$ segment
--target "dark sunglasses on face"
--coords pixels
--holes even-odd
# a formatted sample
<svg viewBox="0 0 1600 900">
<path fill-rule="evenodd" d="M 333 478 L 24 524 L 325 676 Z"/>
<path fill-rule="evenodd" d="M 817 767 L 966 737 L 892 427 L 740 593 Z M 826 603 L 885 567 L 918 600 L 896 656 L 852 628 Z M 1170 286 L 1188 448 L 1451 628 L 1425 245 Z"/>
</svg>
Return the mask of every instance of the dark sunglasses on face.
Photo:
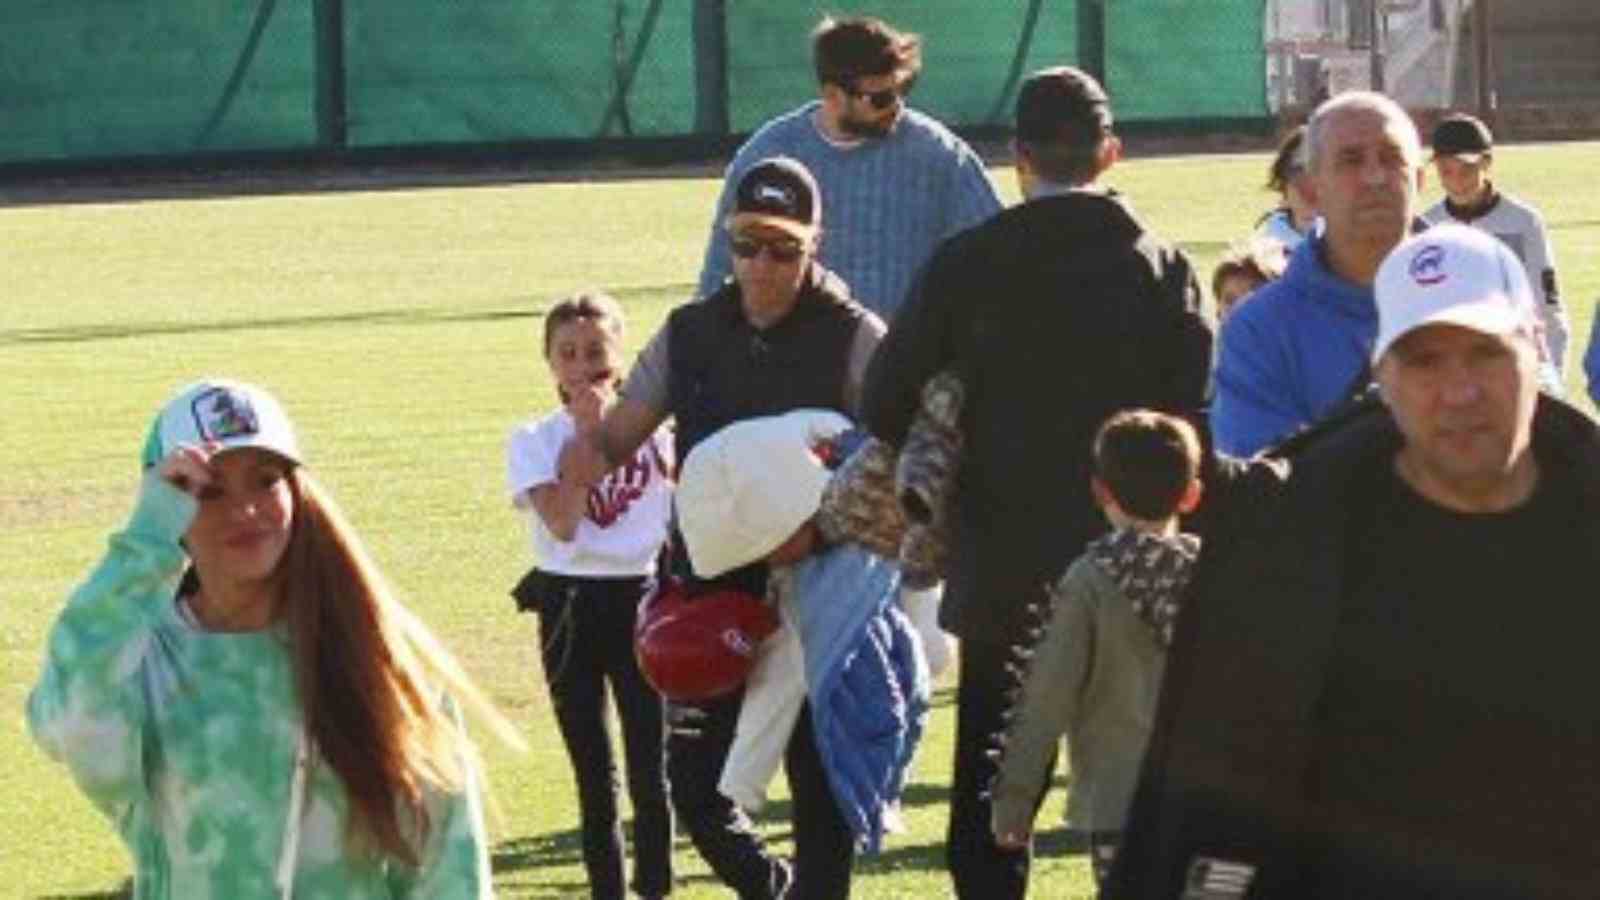
<svg viewBox="0 0 1600 900">
<path fill-rule="evenodd" d="M 764 250 L 773 261 L 780 263 L 793 263 L 805 252 L 801 242 L 791 239 L 764 240 L 747 236 L 735 235 L 730 238 L 730 246 L 733 254 L 742 259 L 754 259 Z"/>
<path fill-rule="evenodd" d="M 867 100 L 874 109 L 881 110 L 888 109 L 898 101 L 902 96 L 900 88 L 889 88 L 876 91 L 869 91 L 849 90 L 851 96 Z"/>
</svg>

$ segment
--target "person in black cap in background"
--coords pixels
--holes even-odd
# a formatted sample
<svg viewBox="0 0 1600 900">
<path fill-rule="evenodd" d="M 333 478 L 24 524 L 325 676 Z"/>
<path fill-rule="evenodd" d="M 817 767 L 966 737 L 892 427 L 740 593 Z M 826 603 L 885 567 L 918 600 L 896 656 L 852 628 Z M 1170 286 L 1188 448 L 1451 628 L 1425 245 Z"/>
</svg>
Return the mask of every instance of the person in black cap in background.
<svg viewBox="0 0 1600 900">
<path fill-rule="evenodd" d="M 903 441 L 928 378 L 949 368 L 961 371 L 968 382 L 953 554 L 939 624 L 961 639 L 955 759 L 947 847 L 949 865 L 959 897 L 1004 900 L 1025 895 L 1031 848 L 1000 848 L 992 835 L 989 786 L 997 768 L 990 756 L 1014 682 L 1006 667 L 1030 628 L 1029 608 L 1045 599 L 1044 586 L 1106 526 L 1090 496 L 1091 448 L 1095 431 L 1108 416 L 1122 408 L 1143 406 L 1193 415 L 1203 402 L 1212 348 L 1196 278 L 1185 255 L 1149 234 L 1119 195 L 1099 182 L 1120 155 L 1108 98 L 1094 78 L 1072 67 L 1036 71 L 1021 86 L 1016 107 L 1015 161 L 1025 202 L 942 244 L 925 267 L 868 368 L 863 400 L 863 420 L 876 435 L 896 445 Z"/>
<path fill-rule="evenodd" d="M 1569 317 L 1559 295 L 1554 255 L 1541 214 L 1532 206 L 1499 190 L 1491 178 L 1493 159 L 1493 138 L 1487 125 L 1472 115 L 1457 113 L 1443 118 L 1432 133 L 1433 161 L 1447 196 L 1421 215 L 1431 225 L 1454 221 L 1486 231 L 1503 241 L 1522 261 L 1538 302 L 1545 343 L 1557 374 L 1564 377 L 1570 332 Z"/>
<path fill-rule="evenodd" d="M 676 458 L 686 460 L 696 444 L 732 422 L 804 408 L 831 409 L 855 417 L 863 374 L 886 328 L 881 319 L 852 299 L 844 283 L 815 260 L 822 222 L 821 196 L 811 172 L 791 157 L 772 157 L 752 165 L 738 182 L 732 213 L 725 220 L 735 277 L 707 298 L 678 306 L 640 354 L 617 399 L 594 430 L 565 445 L 558 465 L 561 479 L 587 488 L 628 459 L 669 415 L 676 418 Z M 744 900 L 848 897 L 854 856 L 854 836 L 835 805 L 815 744 L 808 712 L 803 712 L 787 746 L 786 765 L 794 807 L 795 867 L 767 853 L 746 815 L 717 789 L 743 701 L 741 692 L 705 703 L 668 703 L 667 771 L 675 814 L 712 870 Z M 763 597 L 767 570 L 765 563 L 746 565 L 709 582 L 693 578 L 681 538 L 674 536 L 671 568 L 693 594 L 730 586 Z"/>
</svg>

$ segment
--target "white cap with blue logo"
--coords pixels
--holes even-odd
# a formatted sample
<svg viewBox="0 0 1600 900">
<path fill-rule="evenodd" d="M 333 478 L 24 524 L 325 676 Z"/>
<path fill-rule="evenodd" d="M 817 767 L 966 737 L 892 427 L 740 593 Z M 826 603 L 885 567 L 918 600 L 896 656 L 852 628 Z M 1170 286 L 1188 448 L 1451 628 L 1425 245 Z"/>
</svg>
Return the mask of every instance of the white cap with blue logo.
<svg viewBox="0 0 1600 900">
<path fill-rule="evenodd" d="M 1398 340 L 1417 328 L 1433 324 L 1451 324 L 1483 333 L 1504 336 L 1523 331 L 1538 339 L 1538 319 L 1532 292 L 1522 261 L 1502 242 L 1488 233 L 1462 225 L 1450 223 L 1439 225 L 1404 240 L 1385 258 L 1377 273 L 1374 287 L 1379 320 L 1378 336 L 1373 351 L 1374 363 Z"/>
<path fill-rule="evenodd" d="M 281 405 L 269 392 L 255 385 L 223 378 L 207 378 L 185 387 L 164 406 L 151 427 L 141 458 L 144 468 L 155 466 L 173 448 L 181 444 L 201 444 L 211 441 L 219 442 L 222 451 L 245 448 L 256 448 L 271 451 L 296 464 L 302 461 L 294 430 Z"/>
</svg>

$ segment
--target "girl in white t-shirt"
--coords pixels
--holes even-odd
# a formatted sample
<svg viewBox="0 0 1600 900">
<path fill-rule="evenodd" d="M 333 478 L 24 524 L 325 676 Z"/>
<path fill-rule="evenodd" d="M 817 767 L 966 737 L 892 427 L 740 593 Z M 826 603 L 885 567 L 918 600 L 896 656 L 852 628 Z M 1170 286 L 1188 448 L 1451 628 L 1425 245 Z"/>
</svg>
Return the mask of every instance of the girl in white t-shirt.
<svg viewBox="0 0 1600 900">
<path fill-rule="evenodd" d="M 543 667 L 556 715 L 574 770 L 579 794 L 583 851 L 593 898 L 626 898 L 616 770 L 604 700 L 607 681 L 623 733 L 628 787 L 634 813 L 632 891 L 643 899 L 670 894 L 672 828 L 663 763 L 663 713 L 660 699 L 638 670 L 633 644 L 636 609 L 656 570 L 656 558 L 666 538 L 671 500 L 672 443 L 664 428 L 644 443 L 632 460 L 607 474 L 591 491 L 560 479 L 557 462 L 560 449 L 569 438 L 595 427 L 616 398 L 621 379 L 622 310 L 615 300 L 601 293 L 582 293 L 558 302 L 545 317 L 544 353 L 564 407 L 515 429 L 508 442 L 507 484 L 514 507 L 527 512 L 536 565 L 513 590 L 519 608 L 539 614 Z"/>
</svg>

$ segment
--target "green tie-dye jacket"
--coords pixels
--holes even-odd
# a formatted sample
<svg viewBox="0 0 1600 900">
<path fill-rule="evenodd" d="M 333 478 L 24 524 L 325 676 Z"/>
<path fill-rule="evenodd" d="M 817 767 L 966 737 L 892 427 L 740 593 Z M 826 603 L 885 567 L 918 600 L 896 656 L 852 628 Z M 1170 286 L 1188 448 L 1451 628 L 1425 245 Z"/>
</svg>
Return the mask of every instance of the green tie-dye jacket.
<svg viewBox="0 0 1600 900">
<path fill-rule="evenodd" d="M 284 633 L 278 627 L 251 633 L 208 633 L 185 622 L 173 597 L 186 560 L 178 541 L 195 514 L 195 500 L 159 479 L 147 476 L 129 525 L 111 538 L 108 554 L 72 596 L 50 633 L 44 672 L 28 698 L 27 717 L 32 736 L 50 756 L 65 763 L 88 798 L 110 819 L 136 861 L 135 897 L 232 900 L 282 897 L 274 879 L 284 842 L 296 751 L 303 722 Z M 431 831 L 418 868 L 353 851 L 346 843 L 347 798 L 341 781 L 313 755 L 304 803 L 292 896 L 298 900 L 361 900 L 365 898 L 475 898 L 492 896 L 476 772 L 461 795 L 430 797 Z"/>
</svg>

